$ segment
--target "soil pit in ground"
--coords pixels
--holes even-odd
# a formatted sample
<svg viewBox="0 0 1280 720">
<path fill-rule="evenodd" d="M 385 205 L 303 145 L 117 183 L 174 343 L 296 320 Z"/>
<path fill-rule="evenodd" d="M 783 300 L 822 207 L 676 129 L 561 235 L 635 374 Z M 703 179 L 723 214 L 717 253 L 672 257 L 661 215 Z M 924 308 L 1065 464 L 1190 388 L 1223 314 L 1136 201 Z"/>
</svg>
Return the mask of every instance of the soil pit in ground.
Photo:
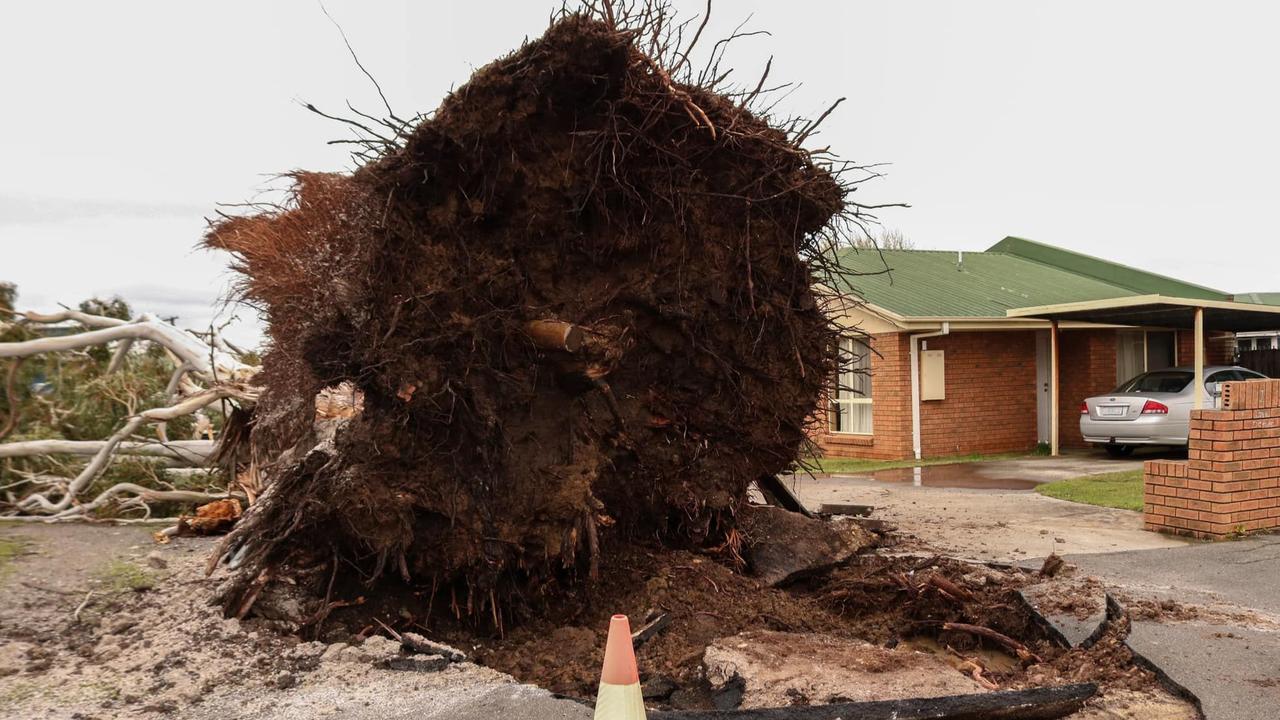
<svg viewBox="0 0 1280 720">
<path fill-rule="evenodd" d="M 708 647 L 764 633 L 782 657 L 788 654 L 779 644 L 796 643 L 794 656 L 803 657 L 803 645 L 829 641 L 837 646 L 891 650 L 883 664 L 886 669 L 919 662 L 918 654 L 930 655 L 927 673 L 954 673 L 973 685 L 973 691 L 1016 689 L 1091 681 L 1108 690 L 1150 690 L 1158 685 L 1153 675 L 1136 665 L 1124 643 L 1128 621 L 1113 622 L 1103 638 L 1088 650 L 1059 647 L 1018 595 L 1018 589 L 1045 580 L 1024 570 L 991 568 L 938 557 L 908 557 L 863 553 L 836 567 L 780 588 L 769 587 L 702 554 L 636 545 L 608 548 L 614 565 L 629 571 L 608 574 L 594 585 L 545 603 L 537 613 L 501 633 L 483 632 L 441 616 L 439 599 L 431 620 L 407 609 L 421 604 L 421 596 L 397 603 L 386 600 L 333 612 L 325 636 L 378 632 L 377 619 L 395 629 L 419 632 L 468 650 L 472 660 L 563 695 L 591 699 L 596 693 L 609 616 L 626 613 L 637 631 L 647 618 L 666 612 L 671 623 L 635 650 L 648 704 L 652 707 L 687 709 L 723 708 L 743 703 L 741 683 L 724 683 L 708 665 Z M 798 692 L 785 694 L 791 704 L 821 704 L 855 696 L 855 692 L 814 696 Z M 992 630 L 1024 647 L 1023 660 L 1006 644 L 948 624 L 970 625 Z M 922 696 L 930 685 L 954 689 L 954 683 L 921 678 Z M 902 697 L 912 697 L 912 687 L 903 687 Z M 761 691 L 760 698 L 779 690 L 773 687 Z"/>
</svg>

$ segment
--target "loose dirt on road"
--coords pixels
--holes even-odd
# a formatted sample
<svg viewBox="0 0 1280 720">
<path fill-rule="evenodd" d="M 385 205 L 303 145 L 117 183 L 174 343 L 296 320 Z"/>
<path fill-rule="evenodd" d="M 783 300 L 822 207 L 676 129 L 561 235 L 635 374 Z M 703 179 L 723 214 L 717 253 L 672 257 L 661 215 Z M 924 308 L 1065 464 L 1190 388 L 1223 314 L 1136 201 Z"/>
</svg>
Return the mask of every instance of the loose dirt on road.
<svg viewBox="0 0 1280 720">
<path fill-rule="evenodd" d="M 376 664 L 399 651 L 398 644 L 380 637 L 352 646 L 309 642 L 267 629 L 262 622 L 225 619 L 209 602 L 219 578 L 206 579 L 202 570 L 214 543 L 212 538 L 179 538 L 164 546 L 154 545 L 149 528 L 72 525 L 0 525 L 0 539 L 21 548 L 0 570 L 0 718 L 67 718 L 172 717 L 214 720 L 237 718 L 380 718 L 413 712 L 419 718 L 460 717 L 450 709 L 505 690 L 530 708 L 555 703 L 543 692 L 515 685 L 511 678 L 467 662 L 436 673 L 405 673 L 379 668 Z M 552 709 L 534 718 L 568 718 Z"/>
</svg>

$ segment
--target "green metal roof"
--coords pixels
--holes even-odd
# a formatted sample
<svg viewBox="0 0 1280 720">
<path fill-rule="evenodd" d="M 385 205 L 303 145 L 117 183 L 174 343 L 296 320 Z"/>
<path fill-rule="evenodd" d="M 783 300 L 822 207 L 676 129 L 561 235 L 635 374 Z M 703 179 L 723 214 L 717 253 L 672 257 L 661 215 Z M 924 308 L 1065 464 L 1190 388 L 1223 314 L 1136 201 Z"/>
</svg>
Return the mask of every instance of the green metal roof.
<svg viewBox="0 0 1280 720">
<path fill-rule="evenodd" d="M 1224 292 L 1018 237 L 1006 237 L 986 252 L 969 252 L 909 250 L 843 250 L 838 253 L 840 265 L 857 276 L 847 278 L 843 290 L 857 295 L 870 304 L 906 318 L 1004 318 L 1010 309 L 1146 295 L 1160 295 L 1183 298 L 1280 304 L 1280 293 L 1259 293 L 1234 297 Z"/>
<path fill-rule="evenodd" d="M 1137 294 L 1156 294 L 1174 297 L 1215 300 L 1230 300 L 1231 296 L 1225 292 L 1201 286 L 1079 253 L 1021 238 L 1010 236 L 991 247 L 988 251 L 1005 253 L 1125 288 Z"/>
<path fill-rule="evenodd" d="M 963 252 L 946 251 L 896 250 L 849 250 L 839 252 L 840 265 L 852 273 L 863 274 L 847 278 L 844 290 L 860 297 L 870 304 L 904 317 L 942 317 L 1005 318 L 1008 309 L 1081 301 L 1108 299 L 1143 294 L 1123 287 L 1003 252 Z"/>
<path fill-rule="evenodd" d="M 1280 305 L 1280 292 L 1264 292 L 1260 293 L 1245 293 L 1234 295 L 1233 300 L 1237 302 L 1268 305 Z"/>
</svg>

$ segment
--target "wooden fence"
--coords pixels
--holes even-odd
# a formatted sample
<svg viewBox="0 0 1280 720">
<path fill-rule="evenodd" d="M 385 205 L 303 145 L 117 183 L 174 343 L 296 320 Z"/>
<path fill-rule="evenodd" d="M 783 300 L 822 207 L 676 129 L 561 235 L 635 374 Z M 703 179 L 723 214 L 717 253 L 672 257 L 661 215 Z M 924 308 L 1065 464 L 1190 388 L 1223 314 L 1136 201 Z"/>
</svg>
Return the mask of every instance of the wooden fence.
<svg viewBox="0 0 1280 720">
<path fill-rule="evenodd" d="M 1280 349 L 1261 349 L 1259 350 L 1248 350 L 1239 352 L 1237 361 L 1239 365 L 1263 374 L 1270 378 L 1280 378 Z"/>
</svg>

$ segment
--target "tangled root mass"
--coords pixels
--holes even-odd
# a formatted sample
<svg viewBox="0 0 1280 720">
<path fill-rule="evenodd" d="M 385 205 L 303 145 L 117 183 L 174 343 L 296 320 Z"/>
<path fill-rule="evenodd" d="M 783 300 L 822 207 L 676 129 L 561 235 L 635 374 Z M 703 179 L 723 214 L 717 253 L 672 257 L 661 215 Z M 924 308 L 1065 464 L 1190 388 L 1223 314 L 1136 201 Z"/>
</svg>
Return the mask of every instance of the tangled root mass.
<svg viewBox="0 0 1280 720">
<path fill-rule="evenodd" d="M 264 491 L 222 549 L 238 568 L 222 598 L 229 612 L 244 612 L 269 580 L 318 568 L 317 594 L 336 576 L 372 582 L 389 575 L 449 596 L 456 612 L 495 618 L 553 594 L 558 584 L 602 572 L 627 572 L 610 564 L 607 545 L 637 538 L 738 556 L 735 517 L 754 479 L 790 467 L 806 442 L 806 427 L 832 374 L 836 332 L 813 289 L 824 280 L 823 237 L 849 212 L 841 174 L 799 147 L 798 132 L 772 126 L 738 97 L 671 77 L 672 58 L 644 52 L 640 33 L 614 18 L 587 11 L 562 17 L 540 38 L 481 70 L 394 143 L 387 143 L 351 174 L 299 173 L 288 205 L 215 223 L 205 243 L 233 253 L 246 298 L 266 312 L 271 343 L 262 365 L 263 394 L 252 421 L 250 456 Z M 335 423 L 316 424 L 316 394 L 336 385 L 360 395 L 359 411 Z M 538 340 L 541 328 L 570 328 L 569 350 Z"/>
</svg>

